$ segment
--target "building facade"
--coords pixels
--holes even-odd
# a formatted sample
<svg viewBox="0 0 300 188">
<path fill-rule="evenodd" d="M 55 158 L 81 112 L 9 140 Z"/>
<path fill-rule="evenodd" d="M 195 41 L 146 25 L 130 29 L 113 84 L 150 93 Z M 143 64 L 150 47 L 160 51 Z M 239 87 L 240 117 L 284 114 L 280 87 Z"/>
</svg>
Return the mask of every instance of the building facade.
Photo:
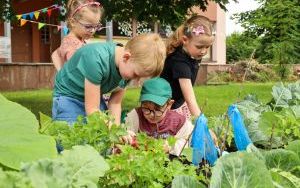
<svg viewBox="0 0 300 188">
<path fill-rule="evenodd" d="M 50 55 L 60 44 L 62 33 L 57 27 L 45 26 L 39 29 L 39 25 L 36 23 L 28 22 L 22 26 L 20 25 L 20 21 L 15 22 L 11 22 L 9 27 L 8 25 L 0 22 L 0 37 L 6 35 L 4 30 L 10 30 L 11 48 L 11 62 L 18 63 L 51 63 Z M 226 41 L 225 30 L 225 12 L 215 3 L 210 2 L 207 11 L 203 12 L 197 7 L 193 8 L 192 10 L 211 19 L 214 23 L 216 34 L 214 43 L 210 50 L 210 51 L 205 60 L 207 63 L 226 64 L 226 46 L 225 39 Z M 20 15 L 38 10 L 51 6 L 55 2 L 52 0 L 12 0 L 12 5 L 14 10 L 17 15 Z M 56 25 L 60 25 L 60 24 L 57 18 L 60 13 L 59 9 L 52 11 L 51 16 L 48 15 L 47 12 L 42 12 L 37 19 L 32 19 L 38 22 Z M 6 59 L 0 59 L 0 63 L 9 61 Z M 116 38 L 121 39 L 117 35 Z"/>
</svg>

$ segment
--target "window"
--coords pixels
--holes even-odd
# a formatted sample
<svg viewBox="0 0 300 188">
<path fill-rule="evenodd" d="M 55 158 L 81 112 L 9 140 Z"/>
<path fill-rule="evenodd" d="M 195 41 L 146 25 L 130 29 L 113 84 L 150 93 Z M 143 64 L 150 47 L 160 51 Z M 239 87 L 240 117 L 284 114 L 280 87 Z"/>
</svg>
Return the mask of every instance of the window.
<svg viewBox="0 0 300 188">
<path fill-rule="evenodd" d="M 42 44 L 50 44 L 50 27 L 46 25 L 44 26 L 40 29 L 41 34 L 40 32 L 41 36 L 40 34 L 41 37 L 41 41 L 44 43 Z M 43 23 L 48 23 L 47 18 L 42 18 L 41 21 Z"/>
</svg>

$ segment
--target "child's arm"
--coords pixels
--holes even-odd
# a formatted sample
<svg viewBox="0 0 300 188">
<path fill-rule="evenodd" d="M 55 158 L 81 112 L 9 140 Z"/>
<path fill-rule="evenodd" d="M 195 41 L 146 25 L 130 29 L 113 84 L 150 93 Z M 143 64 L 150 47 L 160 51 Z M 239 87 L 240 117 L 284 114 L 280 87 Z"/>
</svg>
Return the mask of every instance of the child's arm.
<svg viewBox="0 0 300 188">
<path fill-rule="evenodd" d="M 130 111 L 127 115 L 125 119 L 126 129 L 131 131 L 135 133 L 137 133 L 139 129 L 139 118 L 137 113 L 135 109 L 134 109 Z"/>
<path fill-rule="evenodd" d="M 56 50 L 52 53 L 51 58 L 53 63 L 57 71 L 59 71 L 61 68 L 64 62 L 63 61 L 58 54 L 58 50 Z"/>
<path fill-rule="evenodd" d="M 121 114 L 121 104 L 123 97 L 125 93 L 125 89 L 118 88 L 118 89 L 113 92 L 112 93 L 108 102 L 108 108 L 111 112 L 111 113 L 115 118 L 115 122 L 116 124 L 120 124 Z"/>
<path fill-rule="evenodd" d="M 184 147 L 188 147 L 189 145 L 189 140 L 188 140 L 193 130 L 193 126 L 190 120 L 186 120 L 186 121 L 179 131 L 177 133 L 175 136 L 176 140 L 175 144 L 170 153 L 175 155 L 178 156 L 179 156 L 180 152 L 182 151 Z"/>
<path fill-rule="evenodd" d="M 198 117 L 200 115 L 201 111 L 197 103 L 193 88 L 192 84 L 190 79 L 182 78 L 180 78 L 179 81 L 180 87 L 183 94 L 185 100 L 190 111 L 192 115 Z"/>
<path fill-rule="evenodd" d="M 89 115 L 93 113 L 94 112 L 99 111 L 100 101 L 100 89 L 99 85 L 96 85 L 90 82 L 89 80 L 85 79 L 85 87 L 84 91 L 85 99 L 85 107 L 86 115 Z"/>
</svg>

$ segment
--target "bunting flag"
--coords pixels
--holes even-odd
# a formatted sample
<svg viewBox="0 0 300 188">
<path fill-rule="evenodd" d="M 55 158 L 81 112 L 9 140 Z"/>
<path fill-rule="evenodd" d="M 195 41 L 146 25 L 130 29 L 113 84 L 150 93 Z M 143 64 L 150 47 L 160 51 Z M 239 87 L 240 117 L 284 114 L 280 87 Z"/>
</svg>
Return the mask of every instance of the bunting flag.
<svg viewBox="0 0 300 188">
<path fill-rule="evenodd" d="M 52 13 L 53 10 L 57 9 L 61 10 L 62 8 L 62 7 L 56 4 L 53 5 L 39 10 L 37 10 L 30 12 L 17 15 L 16 16 L 18 20 L 23 19 L 27 19 L 27 16 L 29 16 L 31 20 L 34 18 L 37 20 L 39 17 L 40 13 L 47 13 L 48 17 L 51 17 Z"/>
<path fill-rule="evenodd" d="M 45 24 L 46 23 L 38 23 L 38 29 L 40 30 Z"/>
<path fill-rule="evenodd" d="M 66 26 L 64 27 L 63 28 L 64 35 L 67 35 L 69 30 Z"/>
<path fill-rule="evenodd" d="M 52 9 L 48 9 L 47 12 L 48 17 L 51 17 Z"/>
<path fill-rule="evenodd" d="M 57 26 L 57 30 L 60 31 L 62 27 L 63 26 Z"/>
<path fill-rule="evenodd" d="M 23 19 L 21 19 L 20 25 L 22 26 L 26 24 L 27 22 L 27 20 Z"/>
<path fill-rule="evenodd" d="M 38 20 L 40 12 L 36 11 L 35 10 L 34 15 L 36 20 Z"/>
<path fill-rule="evenodd" d="M 49 24 L 35 21 L 23 19 L 20 19 L 20 25 L 22 26 L 26 24 L 28 22 L 34 23 L 39 25 L 38 26 L 39 31 L 42 27 L 47 26 L 49 26 L 56 27 L 58 31 L 62 30 L 66 36 L 67 33 L 68 35 L 69 29 L 68 30 L 67 26 L 56 25 L 54 24 Z"/>
</svg>

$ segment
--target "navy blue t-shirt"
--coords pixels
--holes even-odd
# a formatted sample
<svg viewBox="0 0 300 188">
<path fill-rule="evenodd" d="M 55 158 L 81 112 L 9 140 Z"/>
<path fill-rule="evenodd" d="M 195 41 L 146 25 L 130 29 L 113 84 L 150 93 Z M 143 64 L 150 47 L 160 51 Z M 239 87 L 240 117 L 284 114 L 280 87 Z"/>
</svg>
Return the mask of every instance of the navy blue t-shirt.
<svg viewBox="0 0 300 188">
<path fill-rule="evenodd" d="M 164 68 L 160 76 L 161 77 L 165 79 L 170 83 L 172 90 L 172 99 L 175 100 L 174 104 L 172 105 L 172 109 L 175 109 L 180 107 L 185 101 L 180 87 L 179 80 L 181 78 L 186 78 L 191 80 L 193 86 L 195 83 L 201 60 L 196 60 L 190 57 L 182 48 L 182 46 L 181 46 L 177 48 L 176 49 L 173 53 L 169 54 L 165 61 Z"/>
</svg>

